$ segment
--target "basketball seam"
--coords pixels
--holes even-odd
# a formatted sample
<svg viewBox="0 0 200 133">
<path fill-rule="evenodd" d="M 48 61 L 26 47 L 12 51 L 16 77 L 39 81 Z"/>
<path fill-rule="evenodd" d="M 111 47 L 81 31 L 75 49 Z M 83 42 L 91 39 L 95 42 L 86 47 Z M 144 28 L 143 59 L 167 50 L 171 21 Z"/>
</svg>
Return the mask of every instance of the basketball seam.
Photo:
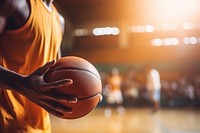
<svg viewBox="0 0 200 133">
<path fill-rule="evenodd" d="M 88 70 L 84 69 L 71 67 L 68 67 L 66 68 L 54 69 L 47 72 L 48 73 L 55 71 L 66 70 L 66 69 L 71 70 L 75 70 L 73 69 L 77 70 L 81 70 L 92 74 L 100 80 L 101 80 L 99 76 L 98 76 L 94 73 Z"/>
<path fill-rule="evenodd" d="M 79 98 L 77 99 L 81 101 L 82 100 L 84 100 L 95 97 L 96 96 L 99 94 L 100 94 L 100 92 L 91 96 Z"/>
</svg>

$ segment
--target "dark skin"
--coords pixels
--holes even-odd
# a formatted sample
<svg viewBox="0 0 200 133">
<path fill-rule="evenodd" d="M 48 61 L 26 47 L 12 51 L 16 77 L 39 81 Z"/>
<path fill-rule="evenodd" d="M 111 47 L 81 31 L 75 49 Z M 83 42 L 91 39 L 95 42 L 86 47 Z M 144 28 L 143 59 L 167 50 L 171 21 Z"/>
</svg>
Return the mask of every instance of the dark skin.
<svg viewBox="0 0 200 133">
<path fill-rule="evenodd" d="M 60 117 L 64 117 L 65 113 L 69 113 L 72 111 L 70 108 L 66 107 L 61 104 L 58 103 L 60 102 L 68 102 L 72 104 L 77 102 L 77 98 L 75 97 L 68 96 L 68 97 L 60 95 L 52 95 L 48 92 L 51 92 L 51 89 L 59 87 L 64 87 L 69 85 L 73 83 L 74 82 L 70 79 L 65 79 L 53 82 L 47 83 L 45 82 L 43 76 L 44 78 L 45 73 L 49 70 L 49 68 L 55 64 L 55 60 L 52 61 L 47 63 L 43 66 L 39 68 L 35 71 L 29 75 L 22 75 L 7 69 L 1 66 L 0 67 L 0 88 L 9 89 L 11 89 L 23 95 L 29 99 L 33 102 L 44 108 L 45 110 L 49 111 L 55 115 Z M 0 36 L 2 32 L 2 31 L 6 29 L 7 30 L 12 30 L 17 29 L 24 25 L 28 19 L 29 17 L 30 12 L 30 8 L 29 1 L 25 0 L 0 0 Z M 51 5 L 53 1 L 51 0 L 43 0 L 44 5 L 51 11 Z M 61 25 L 64 22 L 61 16 Z M 1 46 L 1 41 L 0 44 Z"/>
</svg>

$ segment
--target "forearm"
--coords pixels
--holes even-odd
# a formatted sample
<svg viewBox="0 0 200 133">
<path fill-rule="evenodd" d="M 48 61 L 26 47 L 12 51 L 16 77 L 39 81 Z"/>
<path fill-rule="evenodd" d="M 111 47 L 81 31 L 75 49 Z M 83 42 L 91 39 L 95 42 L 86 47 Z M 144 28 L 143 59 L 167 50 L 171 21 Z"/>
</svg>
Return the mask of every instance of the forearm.
<svg viewBox="0 0 200 133">
<path fill-rule="evenodd" d="M 0 88 L 7 89 L 9 89 L 17 91 L 21 93 L 22 82 L 24 78 L 23 76 L 13 71 L 7 69 L 1 66 L 0 67 Z"/>
</svg>

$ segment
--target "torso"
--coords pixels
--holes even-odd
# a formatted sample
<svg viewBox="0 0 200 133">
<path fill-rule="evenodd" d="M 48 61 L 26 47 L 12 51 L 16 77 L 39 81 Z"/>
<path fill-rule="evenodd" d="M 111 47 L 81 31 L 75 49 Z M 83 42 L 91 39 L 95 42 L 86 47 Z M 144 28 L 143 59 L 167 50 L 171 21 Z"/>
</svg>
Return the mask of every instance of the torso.
<svg viewBox="0 0 200 133">
<path fill-rule="evenodd" d="M 21 74 L 27 75 L 34 71 L 35 69 L 56 58 L 58 49 L 59 49 L 62 38 L 61 28 L 59 24 L 58 14 L 56 10 L 52 4 L 53 9 L 52 13 L 47 12 L 41 4 L 42 0 L 3 0 L 12 3 L 7 7 L 6 12 L 2 12 L 2 8 L 0 8 L 0 14 L 7 13 L 6 16 L 10 16 L 6 24 L 6 28 L 11 30 L 6 30 L 1 33 L 0 38 L 1 45 L 0 48 L 0 65 Z M 48 131 L 50 130 L 50 120 L 47 112 L 42 109 L 35 104 L 31 102 L 24 97 L 13 91 L 8 90 L 0 89 L 1 96 L 0 107 L 0 125 L 5 125 L 0 127 L 0 132 L 2 132 L 2 127 L 5 131 L 9 130 L 11 132 L 18 132 L 15 130 L 20 130 L 20 132 L 38 132 L 43 130 Z M 13 8 L 14 2 L 18 3 L 14 9 L 15 10 L 11 10 L 11 5 Z M 3 5 L 1 0 L 0 3 L 0 7 Z M 29 7 L 29 2 L 32 4 Z M 23 10 L 27 11 L 25 14 Z"/>
</svg>

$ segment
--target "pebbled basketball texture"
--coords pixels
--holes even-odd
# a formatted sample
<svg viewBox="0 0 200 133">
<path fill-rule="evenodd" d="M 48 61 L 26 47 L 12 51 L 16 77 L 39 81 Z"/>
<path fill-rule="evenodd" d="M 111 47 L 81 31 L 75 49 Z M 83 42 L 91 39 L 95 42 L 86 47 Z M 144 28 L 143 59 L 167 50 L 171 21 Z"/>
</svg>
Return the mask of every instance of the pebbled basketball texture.
<svg viewBox="0 0 200 133">
<path fill-rule="evenodd" d="M 66 115 L 61 118 L 70 119 L 74 119 L 82 117 L 86 115 L 90 112 L 96 107 L 100 100 L 100 95 L 102 91 L 102 85 L 101 78 L 97 70 L 91 63 L 84 59 L 79 57 L 73 56 L 68 56 L 61 58 L 56 61 L 55 65 L 50 68 L 44 78 L 46 82 L 57 81 L 55 80 L 66 79 L 72 79 L 74 83 L 66 87 L 56 88 L 52 89 L 52 93 L 65 95 L 68 96 L 74 96 L 78 98 L 78 102 L 76 103 L 61 103 L 65 106 L 72 108 L 72 113 L 64 114 Z"/>
</svg>

